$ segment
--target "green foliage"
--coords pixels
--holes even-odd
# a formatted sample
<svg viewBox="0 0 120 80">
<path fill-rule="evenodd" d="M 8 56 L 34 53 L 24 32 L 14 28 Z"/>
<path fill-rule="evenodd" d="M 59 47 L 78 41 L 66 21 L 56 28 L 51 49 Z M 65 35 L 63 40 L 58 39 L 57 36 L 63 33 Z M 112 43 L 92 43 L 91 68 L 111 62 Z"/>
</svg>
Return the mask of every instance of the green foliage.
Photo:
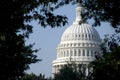
<svg viewBox="0 0 120 80">
<path fill-rule="evenodd" d="M 82 64 L 77 64 L 74 62 L 70 63 L 69 63 L 63 66 L 57 74 L 55 74 L 55 76 L 53 80 L 87 80 L 87 76 L 86 76 L 84 68 L 86 66 Z"/>
<path fill-rule="evenodd" d="M 113 28 L 114 27 L 116 31 L 116 32 L 120 32 L 120 26 L 119 28 L 120 24 L 120 15 L 119 17 L 120 11 L 120 0 L 63 0 L 65 1 L 60 1 L 56 6 L 56 8 L 58 8 L 66 4 L 75 4 L 79 2 L 81 3 L 86 10 L 84 15 L 83 15 L 86 20 L 89 19 L 93 19 L 94 21 L 93 26 L 100 26 L 101 24 L 101 22 L 107 22 L 111 24 Z"/>
<path fill-rule="evenodd" d="M 59 1 L 53 0 L 52 1 L 46 0 L 22 0 L 24 1 L 16 0 L 1 0 L 0 3 L 0 7 L 1 11 L 0 15 L 1 19 L 0 36 L 0 65 L 1 69 L 0 70 L 2 74 L 0 75 L 0 79 L 3 80 L 16 80 L 20 78 L 20 77 L 24 75 L 24 71 L 28 69 L 29 69 L 29 65 L 32 63 L 35 63 L 41 60 L 36 58 L 38 57 L 37 56 L 33 54 L 38 51 L 38 49 L 32 50 L 33 44 L 27 45 L 25 45 L 26 39 L 27 38 L 29 38 L 29 34 L 32 33 L 32 26 L 28 24 L 33 20 L 35 20 L 39 21 L 39 24 L 44 27 L 49 26 L 53 27 L 57 26 L 61 26 L 66 24 L 67 22 L 67 18 L 63 16 L 59 15 L 55 15 L 53 14 L 53 10 L 51 6 L 57 3 Z"/>
<path fill-rule="evenodd" d="M 103 56 L 98 58 L 90 64 L 94 65 L 93 66 L 93 71 L 92 75 L 93 73 L 92 77 L 93 75 L 93 80 L 120 80 L 120 72 L 119 74 L 120 70 L 120 39 L 118 35 L 117 36 L 115 35 L 111 35 L 113 36 L 108 37 L 110 36 L 106 36 L 105 41 L 104 47 L 102 48 L 103 52 Z"/>
<path fill-rule="evenodd" d="M 45 27 L 48 26 L 54 27 L 57 26 L 62 26 L 66 24 L 67 22 L 67 18 L 63 16 L 59 15 L 54 15 L 52 6 L 56 4 L 59 1 L 55 0 L 50 1 L 48 0 L 21 0 L 23 1 L 17 0 L 1 0 L 0 3 L 0 7 L 1 11 L 0 15 L 1 19 L 0 36 L 0 64 L 1 70 L 0 68 L 1 73 L 0 78 L 2 80 L 17 80 L 22 76 L 24 75 L 24 71 L 28 69 L 29 69 L 29 65 L 32 63 L 35 63 L 41 60 L 36 58 L 38 57 L 37 56 L 33 54 L 38 51 L 38 49 L 32 50 L 33 44 L 27 45 L 25 45 L 26 39 L 27 38 L 29 38 L 29 34 L 32 33 L 32 26 L 28 24 L 33 20 L 37 20 L 41 26 Z"/>
<path fill-rule="evenodd" d="M 38 50 L 32 50 L 32 46 L 34 45 L 31 45 L 25 46 L 23 36 L 14 34 L 11 35 L 9 32 L 9 34 L 5 33 L 2 34 L 0 34 L 1 35 L 0 38 L 0 64 L 1 70 L 0 68 L 1 74 L 0 76 L 1 80 L 12 80 L 17 79 L 24 74 L 24 70 L 28 69 L 29 68 L 29 64 L 34 63 L 40 60 L 35 58 L 38 56 L 32 54 Z"/>
<path fill-rule="evenodd" d="M 25 74 L 22 78 L 21 76 L 20 80 L 47 80 L 49 79 L 45 78 L 45 76 L 41 74 L 37 75 L 33 73 L 29 74 Z"/>
</svg>

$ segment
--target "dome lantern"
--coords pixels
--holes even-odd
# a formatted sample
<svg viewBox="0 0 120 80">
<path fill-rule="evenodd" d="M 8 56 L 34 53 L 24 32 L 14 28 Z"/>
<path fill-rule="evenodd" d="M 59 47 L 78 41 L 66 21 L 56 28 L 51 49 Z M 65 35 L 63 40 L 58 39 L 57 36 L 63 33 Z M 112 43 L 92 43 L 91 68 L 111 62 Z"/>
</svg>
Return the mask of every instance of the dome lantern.
<svg viewBox="0 0 120 80">
<path fill-rule="evenodd" d="M 84 21 L 83 20 L 82 16 L 84 13 L 84 8 L 83 8 L 81 3 L 78 3 L 76 10 L 76 22 L 80 23 Z"/>
</svg>

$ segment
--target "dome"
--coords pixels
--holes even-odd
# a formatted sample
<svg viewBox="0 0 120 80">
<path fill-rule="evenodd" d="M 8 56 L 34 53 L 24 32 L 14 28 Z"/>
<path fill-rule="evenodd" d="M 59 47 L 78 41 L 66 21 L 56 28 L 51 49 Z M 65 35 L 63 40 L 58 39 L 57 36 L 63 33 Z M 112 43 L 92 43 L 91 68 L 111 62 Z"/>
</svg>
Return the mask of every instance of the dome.
<svg viewBox="0 0 120 80">
<path fill-rule="evenodd" d="M 71 42 L 74 41 L 72 42 L 79 41 L 83 41 L 84 42 L 89 41 L 100 42 L 100 37 L 98 33 L 94 28 L 95 27 L 93 27 L 86 23 L 82 23 L 80 24 L 76 22 L 75 21 L 72 25 L 65 30 L 61 38 L 61 43 Z"/>
<path fill-rule="evenodd" d="M 57 48 L 57 55 L 58 57 L 56 58 L 61 59 L 65 59 L 65 58 L 67 59 L 71 57 L 75 58 L 73 59 L 78 59 L 78 61 L 84 61 L 84 60 L 87 61 L 92 61 L 94 60 L 94 56 L 96 53 L 100 53 L 100 37 L 98 33 L 95 28 L 86 23 L 81 23 L 80 25 L 78 21 L 77 23 L 76 21 L 64 31 L 62 37 L 61 36 L 61 41 Z M 82 52 L 82 56 L 79 56 L 80 52 Z M 83 60 L 84 59 L 82 58 L 86 58 L 86 60 L 85 59 Z M 90 55 L 92 56 L 87 56 Z M 85 56 L 84 54 L 85 52 Z"/>
<path fill-rule="evenodd" d="M 86 64 L 88 65 L 91 61 L 95 60 L 95 55 L 97 54 L 99 55 L 101 53 L 100 48 L 100 37 L 98 33 L 95 28 L 90 25 L 86 22 L 84 21 L 81 15 L 84 11 L 83 7 L 79 5 L 76 9 L 76 19 L 71 26 L 70 26 L 64 31 L 62 36 L 61 39 L 60 44 L 58 44 L 58 46 L 56 50 L 57 52 L 57 59 L 52 62 L 53 70 L 52 68 L 53 74 L 54 74 L 60 71 L 59 70 L 59 69 L 66 64 L 72 60 L 76 62 L 74 63 L 81 64 Z"/>
<path fill-rule="evenodd" d="M 100 53 L 100 37 L 98 33 L 94 27 L 93 27 L 83 20 L 85 18 L 81 18 L 83 17 L 80 15 L 84 13 L 84 9 L 83 7 L 79 5 L 76 9 L 76 19 L 71 26 L 70 26 L 64 31 L 62 36 L 61 39 L 60 43 L 57 48 L 57 59 L 59 62 L 59 59 L 63 59 L 64 61 L 69 58 L 71 57 L 78 60 L 79 61 L 87 61 L 89 62 L 94 60 L 96 53 Z M 80 55 L 81 54 L 83 55 Z"/>
<path fill-rule="evenodd" d="M 81 17 L 82 11 L 84 11 L 82 7 L 81 8 L 80 6 L 76 8 L 76 18 L 75 22 L 64 31 L 62 37 L 61 36 L 61 41 L 57 48 L 57 60 L 60 61 L 58 60 L 63 60 L 63 61 L 67 60 L 72 57 L 72 59 L 74 59 L 81 62 L 89 62 L 94 60 L 95 58 L 96 53 L 100 53 L 100 37 L 98 33 L 94 27 L 93 27 L 83 20 L 82 15 Z"/>
</svg>

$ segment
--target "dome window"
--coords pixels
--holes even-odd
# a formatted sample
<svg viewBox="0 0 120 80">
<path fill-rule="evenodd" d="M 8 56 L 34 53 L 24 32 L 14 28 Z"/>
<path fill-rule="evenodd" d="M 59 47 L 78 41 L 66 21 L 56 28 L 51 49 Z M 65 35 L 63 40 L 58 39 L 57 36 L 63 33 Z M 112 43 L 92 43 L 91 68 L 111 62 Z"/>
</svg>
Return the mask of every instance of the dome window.
<svg viewBox="0 0 120 80">
<path fill-rule="evenodd" d="M 73 51 L 71 49 L 70 54 L 70 56 L 73 56 Z"/>
<path fill-rule="evenodd" d="M 87 34 L 85 34 L 86 39 L 87 38 Z"/>
<path fill-rule="evenodd" d="M 86 43 L 87 46 L 89 46 L 89 43 Z"/>
<path fill-rule="evenodd" d="M 80 46 L 80 43 L 78 43 L 78 46 Z"/>
<path fill-rule="evenodd" d="M 67 49 L 67 56 L 69 56 L 69 51 Z"/>
<path fill-rule="evenodd" d="M 87 50 L 87 56 L 89 56 L 89 50 Z"/>
<path fill-rule="evenodd" d="M 91 51 L 91 56 L 93 56 L 93 51 Z"/>
<path fill-rule="evenodd" d="M 77 37 L 77 35 L 74 36 Z"/>
<path fill-rule="evenodd" d="M 80 33 L 79 36 L 80 38 Z"/>
<path fill-rule="evenodd" d="M 84 38 L 84 34 L 82 34 L 82 38 Z"/>
<path fill-rule="evenodd" d="M 76 54 L 76 49 L 74 52 L 74 56 L 76 56 L 77 52 Z"/>
<path fill-rule="evenodd" d="M 74 43 L 74 46 L 76 46 L 76 43 Z"/>
<path fill-rule="evenodd" d="M 81 45 L 84 46 L 84 43 Z"/>
<path fill-rule="evenodd" d="M 83 48 L 83 55 L 81 56 L 85 56 L 85 50 Z"/>
<path fill-rule="evenodd" d="M 65 49 L 65 58 L 67 55 L 67 51 Z"/>
<path fill-rule="evenodd" d="M 81 56 L 81 51 L 79 49 L 78 54 L 78 56 Z"/>
<path fill-rule="evenodd" d="M 91 37 L 89 33 L 88 37 L 90 41 L 91 39 Z"/>
</svg>

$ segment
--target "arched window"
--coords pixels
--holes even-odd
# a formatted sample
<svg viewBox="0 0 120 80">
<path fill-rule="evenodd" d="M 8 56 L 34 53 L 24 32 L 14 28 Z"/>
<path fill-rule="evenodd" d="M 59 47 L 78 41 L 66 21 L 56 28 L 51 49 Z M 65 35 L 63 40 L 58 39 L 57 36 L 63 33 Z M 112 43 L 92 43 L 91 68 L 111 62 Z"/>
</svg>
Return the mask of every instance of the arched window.
<svg viewBox="0 0 120 80">
<path fill-rule="evenodd" d="M 84 46 L 84 43 L 81 45 Z"/>
<path fill-rule="evenodd" d="M 82 34 L 82 40 L 84 40 L 84 34 Z"/>
<path fill-rule="evenodd" d="M 67 57 L 67 51 L 65 49 L 65 57 Z"/>
<path fill-rule="evenodd" d="M 79 49 L 78 54 L 78 56 L 81 56 L 81 51 Z"/>
<path fill-rule="evenodd" d="M 94 40 L 94 35 L 92 35 L 92 39 Z"/>
<path fill-rule="evenodd" d="M 78 38 L 80 41 L 81 37 L 81 36 L 80 33 Z"/>
<path fill-rule="evenodd" d="M 73 56 L 73 51 L 71 49 L 70 54 L 70 56 Z"/>
<path fill-rule="evenodd" d="M 78 43 L 78 46 L 80 46 L 80 43 Z"/>
<path fill-rule="evenodd" d="M 85 50 L 83 48 L 83 55 L 81 56 L 85 56 Z"/>
<path fill-rule="evenodd" d="M 77 37 L 77 35 L 74 36 Z"/>
<path fill-rule="evenodd" d="M 76 54 L 76 50 L 74 50 L 74 56 L 76 56 L 77 52 Z"/>
<path fill-rule="evenodd" d="M 91 51 L 91 56 L 93 56 L 93 51 Z"/>
<path fill-rule="evenodd" d="M 63 55 L 64 53 L 63 57 L 65 57 L 65 51 L 63 51 Z"/>
<path fill-rule="evenodd" d="M 74 43 L 74 46 L 76 46 L 76 43 Z"/>
<path fill-rule="evenodd" d="M 89 56 L 89 50 L 87 50 L 87 56 Z"/>
<path fill-rule="evenodd" d="M 87 38 L 87 34 L 85 34 L 85 38 Z"/>
<path fill-rule="evenodd" d="M 84 38 L 84 34 L 82 34 L 82 38 Z"/>
<path fill-rule="evenodd" d="M 80 33 L 79 36 L 80 38 Z"/>
<path fill-rule="evenodd" d="M 89 40 L 91 40 L 91 37 L 89 33 Z"/>
</svg>

